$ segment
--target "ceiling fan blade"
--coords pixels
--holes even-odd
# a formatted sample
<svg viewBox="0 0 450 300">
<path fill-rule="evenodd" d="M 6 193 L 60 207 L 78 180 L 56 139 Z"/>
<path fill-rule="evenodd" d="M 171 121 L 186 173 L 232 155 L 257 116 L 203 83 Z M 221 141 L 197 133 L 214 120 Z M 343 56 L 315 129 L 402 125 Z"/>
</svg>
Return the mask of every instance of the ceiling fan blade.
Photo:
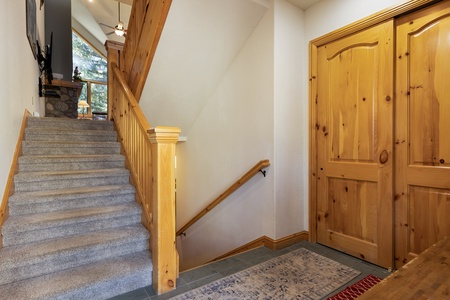
<svg viewBox="0 0 450 300">
<path fill-rule="evenodd" d="M 106 35 L 111 35 L 115 33 L 113 30 L 112 32 L 106 33 Z"/>
<path fill-rule="evenodd" d="M 100 23 L 98 24 L 112 29 L 115 29 L 115 27 L 102 23 Z"/>
</svg>

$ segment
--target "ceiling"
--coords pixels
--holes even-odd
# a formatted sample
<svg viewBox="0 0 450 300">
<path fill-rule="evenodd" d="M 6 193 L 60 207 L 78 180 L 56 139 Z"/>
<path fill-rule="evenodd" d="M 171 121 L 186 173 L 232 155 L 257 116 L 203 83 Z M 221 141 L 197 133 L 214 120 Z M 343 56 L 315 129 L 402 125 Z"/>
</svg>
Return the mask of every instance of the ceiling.
<svg viewBox="0 0 450 300">
<path fill-rule="evenodd" d="M 298 7 L 303 10 L 305 10 L 312 6 L 320 1 L 321 0 L 285 0 L 288 2 Z"/>
<path fill-rule="evenodd" d="M 115 34 L 107 35 L 106 34 L 114 31 L 110 28 L 98 24 L 103 23 L 113 27 L 117 25 L 119 20 L 118 17 L 118 0 L 71 0 L 72 4 L 72 18 L 96 39 L 103 45 L 107 39 L 122 42 L 126 41 L 124 37 L 120 37 Z M 124 24 L 125 28 L 127 28 L 133 0 L 120 0 L 120 10 L 121 20 Z M 92 42 L 88 37 L 85 38 Z M 73 27 L 77 30 L 76 26 Z"/>
<path fill-rule="evenodd" d="M 93 36 L 91 37 L 85 37 L 91 42 L 90 38 L 94 37 L 102 46 L 107 39 L 123 42 L 125 39 L 114 34 L 105 35 L 113 30 L 112 29 L 98 24 L 100 23 L 108 24 L 113 27 L 118 24 L 118 0 L 72 0 L 72 17 L 78 25 L 83 27 L 86 30 L 77 30 L 81 33 L 87 32 Z M 127 28 L 133 0 L 120 0 L 121 20 Z M 303 10 L 305 10 L 321 0 L 285 0 L 288 2 L 298 7 Z M 268 4 L 268 0 L 252 0 L 255 2 L 264 5 Z"/>
</svg>

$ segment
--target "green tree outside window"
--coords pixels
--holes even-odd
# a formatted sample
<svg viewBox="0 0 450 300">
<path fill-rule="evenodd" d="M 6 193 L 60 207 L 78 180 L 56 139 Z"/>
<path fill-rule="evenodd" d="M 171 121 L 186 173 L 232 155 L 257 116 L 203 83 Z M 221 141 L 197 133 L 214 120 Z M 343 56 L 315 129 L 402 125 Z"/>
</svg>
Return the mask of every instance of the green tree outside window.
<svg viewBox="0 0 450 300">
<path fill-rule="evenodd" d="M 82 81 L 88 81 L 103 82 L 106 84 L 91 83 L 91 111 L 96 112 L 107 112 L 107 60 L 74 32 L 72 32 L 73 69 L 78 68 Z M 87 83 L 83 82 L 83 89 L 79 100 L 87 100 Z"/>
</svg>

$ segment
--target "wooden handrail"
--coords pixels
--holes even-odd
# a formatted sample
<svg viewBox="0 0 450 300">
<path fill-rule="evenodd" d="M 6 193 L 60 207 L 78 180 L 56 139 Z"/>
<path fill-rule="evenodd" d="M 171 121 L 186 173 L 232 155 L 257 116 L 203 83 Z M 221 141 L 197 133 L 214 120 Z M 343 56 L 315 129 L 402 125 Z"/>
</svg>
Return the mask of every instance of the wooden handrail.
<svg viewBox="0 0 450 300">
<path fill-rule="evenodd" d="M 177 231 L 177 236 L 183 234 L 190 227 L 220 203 L 229 196 L 235 191 L 263 169 L 271 165 L 268 159 L 264 160 L 261 160 L 232 185 L 223 193 L 219 196 L 201 211 L 187 223 Z"/>
</svg>

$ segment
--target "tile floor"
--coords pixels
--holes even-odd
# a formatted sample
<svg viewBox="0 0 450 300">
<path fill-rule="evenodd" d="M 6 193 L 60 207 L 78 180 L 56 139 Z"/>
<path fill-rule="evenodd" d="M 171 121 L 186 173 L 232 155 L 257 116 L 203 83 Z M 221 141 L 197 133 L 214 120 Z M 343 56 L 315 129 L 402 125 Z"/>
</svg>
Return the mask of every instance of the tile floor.
<svg viewBox="0 0 450 300">
<path fill-rule="evenodd" d="M 360 275 L 346 285 L 335 291 L 331 295 L 360 280 L 366 276 L 372 274 L 381 278 L 385 278 L 390 274 L 387 270 L 345 254 L 324 246 L 317 244 L 312 244 L 305 241 L 296 244 L 281 250 L 274 251 L 264 247 L 254 249 L 249 251 L 223 260 L 181 273 L 177 281 L 177 287 L 174 291 L 158 296 L 151 286 L 139 289 L 110 299 L 111 300 L 158 300 L 169 299 L 174 296 L 237 272 L 280 255 L 282 255 L 302 247 L 339 262 L 360 271 Z M 326 299 L 329 295 L 323 298 Z"/>
</svg>

